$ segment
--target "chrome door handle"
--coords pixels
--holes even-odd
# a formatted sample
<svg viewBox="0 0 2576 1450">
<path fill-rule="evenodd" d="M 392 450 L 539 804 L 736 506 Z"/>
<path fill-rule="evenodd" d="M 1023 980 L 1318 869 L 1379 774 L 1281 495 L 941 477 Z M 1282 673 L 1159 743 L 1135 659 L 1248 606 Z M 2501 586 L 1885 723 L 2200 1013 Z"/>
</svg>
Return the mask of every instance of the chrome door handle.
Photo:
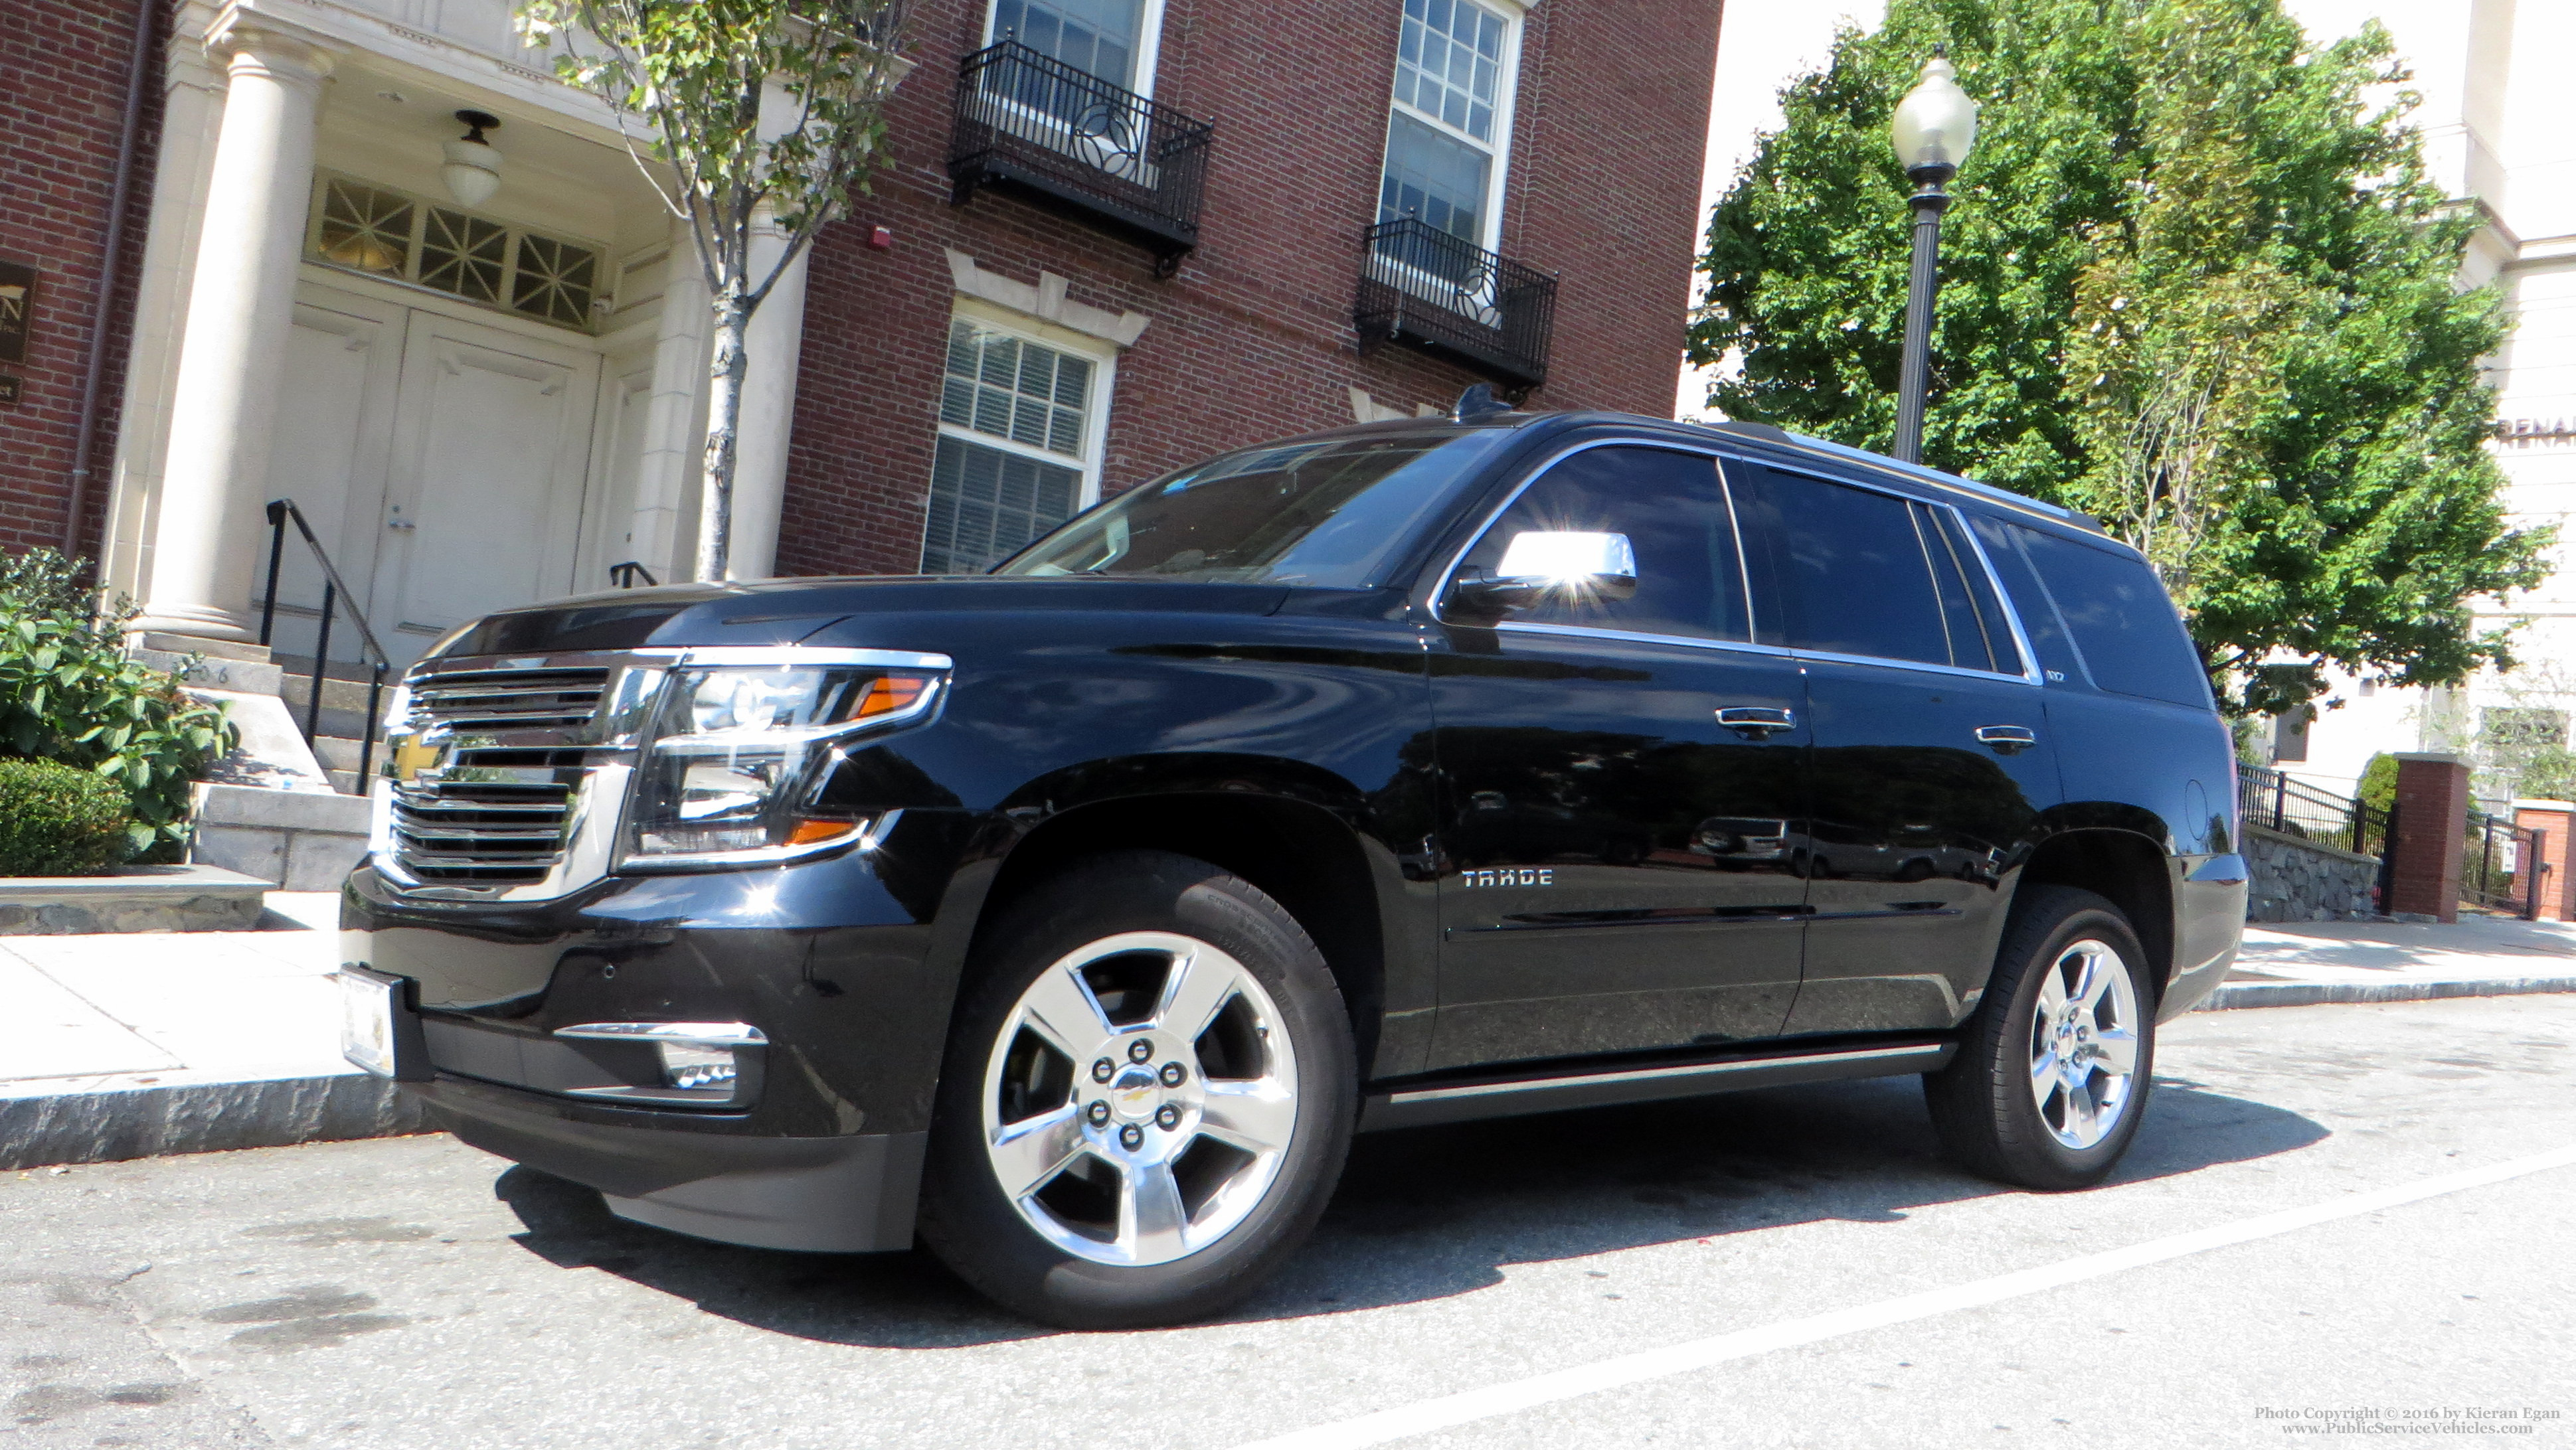
<svg viewBox="0 0 2576 1450">
<path fill-rule="evenodd" d="M 2004 755 L 2011 755 L 2036 744 L 2037 736 L 2031 728 L 2014 725 L 1995 725 L 1977 728 L 1974 733 L 1976 739 Z"/>
<path fill-rule="evenodd" d="M 1795 718 L 1792 710 L 1770 707 L 1722 707 L 1715 711 L 1718 724 L 1757 740 L 1767 739 L 1770 734 L 1795 729 Z"/>
<path fill-rule="evenodd" d="M 395 518 L 388 520 L 387 527 L 394 530 L 409 531 L 416 529 L 416 522 L 407 519 Z"/>
</svg>

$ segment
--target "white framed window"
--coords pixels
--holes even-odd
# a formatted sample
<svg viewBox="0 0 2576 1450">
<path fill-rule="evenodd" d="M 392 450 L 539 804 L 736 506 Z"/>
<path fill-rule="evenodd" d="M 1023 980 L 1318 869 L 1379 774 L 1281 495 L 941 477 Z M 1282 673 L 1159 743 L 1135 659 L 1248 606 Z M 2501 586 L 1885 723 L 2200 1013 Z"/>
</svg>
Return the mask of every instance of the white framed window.
<svg viewBox="0 0 2576 1450">
<path fill-rule="evenodd" d="M 1039 324 L 1010 321 L 997 309 L 962 301 L 951 323 L 941 382 L 938 429 L 920 569 L 925 573 L 978 573 L 1096 501 L 1115 366 L 1114 351 Z"/>
<path fill-rule="evenodd" d="M 1489 251 L 1499 250 L 1501 210 L 1519 57 L 1521 15 L 1517 6 L 1472 0 L 1405 0 L 1390 112 L 1378 218 L 1381 224 L 1411 217 Z"/>
<path fill-rule="evenodd" d="M 985 45 L 997 43 L 1007 36 L 1065 64 L 1143 97 L 1152 95 L 1165 0 L 993 0 L 988 12 Z"/>
<path fill-rule="evenodd" d="M 561 239 L 379 185 L 323 172 L 317 176 L 308 215 L 304 256 L 314 263 L 432 290 L 473 303 L 581 331 L 595 331 L 595 309 L 608 302 L 607 248 L 601 244 Z"/>
</svg>

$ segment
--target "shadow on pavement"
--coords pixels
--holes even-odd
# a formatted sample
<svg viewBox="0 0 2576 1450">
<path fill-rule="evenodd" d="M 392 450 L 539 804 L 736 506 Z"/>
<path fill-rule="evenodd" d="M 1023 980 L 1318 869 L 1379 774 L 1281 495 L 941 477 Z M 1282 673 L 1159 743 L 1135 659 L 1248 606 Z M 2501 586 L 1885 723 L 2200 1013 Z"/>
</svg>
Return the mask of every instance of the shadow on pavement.
<svg viewBox="0 0 2576 1450">
<path fill-rule="evenodd" d="M 1804 1222 L 1901 1223 L 1916 1208 L 2012 1191 L 1968 1176 L 1940 1161 L 1915 1079 L 1893 1078 L 1377 1134 L 1358 1138 L 1337 1194 L 1312 1240 L 1283 1273 L 1228 1320 L 1295 1318 L 1446 1297 L 1500 1283 L 1502 1265 L 1563 1259 Z M 710 1244 L 627 1223 L 610 1214 L 595 1192 L 521 1166 L 501 1174 L 495 1191 L 528 1227 L 517 1241 L 558 1266 L 598 1268 L 755 1328 L 828 1342 L 894 1348 L 949 1348 L 1055 1334 L 995 1310 L 923 1253 L 859 1256 L 801 1255 Z M 2146 1125 L 2113 1183 L 2142 1181 L 2292 1151 L 2325 1138 L 2329 1130 L 2300 1114 L 2162 1077 Z"/>
</svg>

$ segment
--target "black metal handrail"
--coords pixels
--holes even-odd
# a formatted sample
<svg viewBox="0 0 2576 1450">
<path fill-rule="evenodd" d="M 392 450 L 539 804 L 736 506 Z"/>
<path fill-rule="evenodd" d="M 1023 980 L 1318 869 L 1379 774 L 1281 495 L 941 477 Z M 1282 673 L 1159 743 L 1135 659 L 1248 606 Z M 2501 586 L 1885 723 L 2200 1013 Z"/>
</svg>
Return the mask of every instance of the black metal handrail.
<svg viewBox="0 0 2576 1450">
<path fill-rule="evenodd" d="M 642 561 L 628 560 L 608 566 L 614 587 L 625 589 L 634 588 L 634 580 L 639 577 L 649 586 L 658 586 L 660 582 Z"/>
<path fill-rule="evenodd" d="M 1530 388 L 1545 382 L 1558 283 L 1555 277 L 1499 255 L 1411 216 L 1372 225 L 1366 232 L 1355 322 L 1364 340 L 1404 342 L 1461 361 L 1512 387 Z"/>
<path fill-rule="evenodd" d="M 2521 827 L 2509 818 L 2471 809 L 2466 814 L 2460 892 L 2463 901 L 2491 910 L 2508 911 L 2527 919 L 2537 918 L 2544 871 L 2540 869 L 2545 831 Z"/>
<path fill-rule="evenodd" d="M 290 499 L 272 500 L 265 508 L 273 533 L 262 608 L 259 642 L 264 647 L 272 642 L 287 524 L 291 519 L 323 573 L 325 585 L 313 658 L 311 687 L 302 732 L 309 745 L 318 737 L 319 716 L 327 674 L 329 641 L 335 612 L 343 602 L 361 637 L 365 655 L 371 655 L 368 701 L 357 778 L 361 794 L 368 790 L 384 680 L 392 663 L 300 508 Z"/>
<path fill-rule="evenodd" d="M 2378 856 L 2386 850 L 2388 814 L 2359 799 L 2343 797 L 2291 778 L 2286 772 L 2263 767 L 2240 764 L 2238 779 L 2239 818 L 2246 824 L 2295 835 L 2364 855 Z"/>
<path fill-rule="evenodd" d="M 961 59 L 949 167 L 956 201 L 962 203 L 980 186 L 1005 183 L 1114 227 L 1157 251 L 1159 272 L 1167 276 L 1198 240 L 1205 173 L 1215 128 L 1008 38 Z"/>
</svg>

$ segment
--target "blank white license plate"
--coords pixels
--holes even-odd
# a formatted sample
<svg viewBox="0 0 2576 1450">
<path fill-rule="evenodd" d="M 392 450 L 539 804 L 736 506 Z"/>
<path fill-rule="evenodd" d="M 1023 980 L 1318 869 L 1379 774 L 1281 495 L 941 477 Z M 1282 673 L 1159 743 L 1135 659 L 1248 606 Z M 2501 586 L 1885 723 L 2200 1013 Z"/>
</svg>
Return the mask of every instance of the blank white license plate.
<svg viewBox="0 0 2576 1450">
<path fill-rule="evenodd" d="M 338 974 L 342 1005 L 342 1049 L 347 1060 L 370 1073 L 390 1078 L 396 1075 L 395 1020 L 400 980 L 345 968 Z"/>
</svg>

